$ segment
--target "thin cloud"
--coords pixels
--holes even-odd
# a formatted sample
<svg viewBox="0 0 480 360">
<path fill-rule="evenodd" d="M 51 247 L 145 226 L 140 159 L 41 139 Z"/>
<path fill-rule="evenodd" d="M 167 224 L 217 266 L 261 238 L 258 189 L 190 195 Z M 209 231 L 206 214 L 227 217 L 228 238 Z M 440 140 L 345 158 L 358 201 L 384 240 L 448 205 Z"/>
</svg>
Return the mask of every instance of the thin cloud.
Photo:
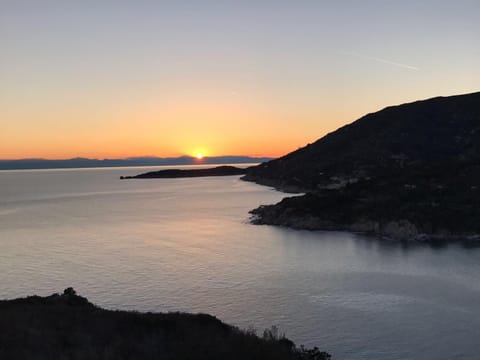
<svg viewBox="0 0 480 360">
<path fill-rule="evenodd" d="M 346 54 L 360 58 L 374 61 L 391 65 L 399 67 L 410 70 L 418 71 L 420 70 L 418 67 L 393 61 L 388 60 L 386 59 L 375 57 L 363 55 L 357 53 L 351 52 L 346 53 Z"/>
</svg>

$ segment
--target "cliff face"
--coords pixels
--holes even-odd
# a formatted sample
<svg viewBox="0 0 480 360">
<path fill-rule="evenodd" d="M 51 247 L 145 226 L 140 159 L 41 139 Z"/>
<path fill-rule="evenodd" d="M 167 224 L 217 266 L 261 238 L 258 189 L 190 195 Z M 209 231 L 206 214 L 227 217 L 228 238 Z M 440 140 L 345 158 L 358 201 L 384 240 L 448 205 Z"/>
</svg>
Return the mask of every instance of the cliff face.
<svg viewBox="0 0 480 360">
<path fill-rule="evenodd" d="M 143 359 L 282 359 L 329 360 L 330 356 L 316 348 L 312 349 L 297 348 L 291 341 L 278 335 L 274 328 L 265 331 L 263 337 L 256 336 L 253 332 L 246 332 L 226 324 L 212 316 L 204 314 L 169 313 L 144 313 L 104 310 L 92 304 L 86 299 L 75 294 L 74 289 L 68 288 L 62 295 L 56 294 L 46 297 L 31 296 L 31 297 L 0 302 L 0 360 L 45 359 Z"/>
<path fill-rule="evenodd" d="M 466 95 L 442 97 L 387 108 L 366 116 L 320 139 L 314 143 L 280 158 L 249 169 L 243 179 L 278 188 L 306 192 L 307 195 L 284 200 L 277 205 L 263 206 L 253 211 L 255 223 L 281 225 L 305 229 L 364 231 L 405 239 L 473 238 L 480 233 L 480 210 L 477 205 L 480 201 L 480 92 Z"/>
</svg>

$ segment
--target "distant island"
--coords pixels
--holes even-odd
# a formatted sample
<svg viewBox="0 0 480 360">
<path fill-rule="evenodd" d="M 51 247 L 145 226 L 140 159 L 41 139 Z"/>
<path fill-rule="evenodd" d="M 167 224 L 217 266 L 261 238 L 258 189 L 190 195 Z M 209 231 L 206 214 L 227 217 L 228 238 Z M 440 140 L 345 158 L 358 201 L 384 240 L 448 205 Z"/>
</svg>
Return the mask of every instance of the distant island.
<svg viewBox="0 0 480 360">
<path fill-rule="evenodd" d="M 132 176 L 121 176 L 120 179 L 139 179 L 162 178 L 177 178 L 198 177 L 223 176 L 242 175 L 246 173 L 246 169 L 232 166 L 218 166 L 218 167 L 203 169 L 167 169 L 163 170 L 144 173 L 138 175 Z"/>
<path fill-rule="evenodd" d="M 294 343 L 280 334 L 275 327 L 265 330 L 261 337 L 251 330 L 245 331 L 226 324 L 208 314 L 168 313 L 146 313 L 106 310 L 92 304 L 85 298 L 78 295 L 72 288 L 68 288 L 61 294 L 55 294 L 46 297 L 32 296 L 25 298 L 0 301 L 0 357 L 5 360 L 32 359 L 42 360 L 59 359 L 123 359 L 136 360 L 161 359 L 184 360 L 190 359 L 205 360 L 241 359 L 288 360 L 329 360 L 330 355 L 315 348 L 296 347 Z"/>
<path fill-rule="evenodd" d="M 64 159 L 60 160 L 38 159 L 0 160 L 0 170 L 40 169 L 80 168 L 107 167 L 149 166 L 172 165 L 197 165 L 220 164 L 260 163 L 270 160 L 272 158 L 264 157 L 236 156 L 219 156 L 205 157 L 201 159 L 189 156 L 182 156 L 178 157 L 133 157 L 121 159 L 98 159 L 80 158 Z"/>
<path fill-rule="evenodd" d="M 305 193 L 304 195 L 286 198 L 275 205 L 264 205 L 252 211 L 252 223 L 279 225 L 298 229 L 321 230 L 341 230 L 372 233 L 395 240 L 437 243 L 444 241 L 461 241 L 480 246 L 480 92 L 447 97 L 439 97 L 397 106 L 392 106 L 366 116 L 329 134 L 313 143 L 280 158 L 249 168 L 243 180 L 274 187 L 283 191 Z"/>
</svg>

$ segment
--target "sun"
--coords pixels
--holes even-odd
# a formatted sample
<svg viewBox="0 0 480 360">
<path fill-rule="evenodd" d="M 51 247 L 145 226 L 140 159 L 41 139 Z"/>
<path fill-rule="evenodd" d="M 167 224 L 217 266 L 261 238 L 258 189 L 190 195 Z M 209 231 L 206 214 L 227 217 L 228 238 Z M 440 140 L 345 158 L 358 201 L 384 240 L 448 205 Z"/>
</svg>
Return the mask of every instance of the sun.
<svg viewBox="0 0 480 360">
<path fill-rule="evenodd" d="M 205 157 L 204 156 L 201 152 L 197 152 L 195 156 L 197 160 L 201 160 Z"/>
</svg>

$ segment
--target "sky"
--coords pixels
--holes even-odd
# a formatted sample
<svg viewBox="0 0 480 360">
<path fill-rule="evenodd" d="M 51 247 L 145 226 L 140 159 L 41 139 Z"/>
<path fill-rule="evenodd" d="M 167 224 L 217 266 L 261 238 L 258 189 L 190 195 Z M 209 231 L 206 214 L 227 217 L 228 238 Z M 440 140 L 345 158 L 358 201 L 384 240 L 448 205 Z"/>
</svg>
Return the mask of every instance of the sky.
<svg viewBox="0 0 480 360">
<path fill-rule="evenodd" d="M 263 1 L 195 0 L 157 1 L 139 0 L 0 0 L 0 159 L 31 158 L 67 158 L 74 157 L 113 158 L 134 156 L 223 155 L 279 156 L 295 150 L 360 117 L 388 106 L 426 98 L 480 91 L 480 0 L 329 0 Z"/>
</svg>

